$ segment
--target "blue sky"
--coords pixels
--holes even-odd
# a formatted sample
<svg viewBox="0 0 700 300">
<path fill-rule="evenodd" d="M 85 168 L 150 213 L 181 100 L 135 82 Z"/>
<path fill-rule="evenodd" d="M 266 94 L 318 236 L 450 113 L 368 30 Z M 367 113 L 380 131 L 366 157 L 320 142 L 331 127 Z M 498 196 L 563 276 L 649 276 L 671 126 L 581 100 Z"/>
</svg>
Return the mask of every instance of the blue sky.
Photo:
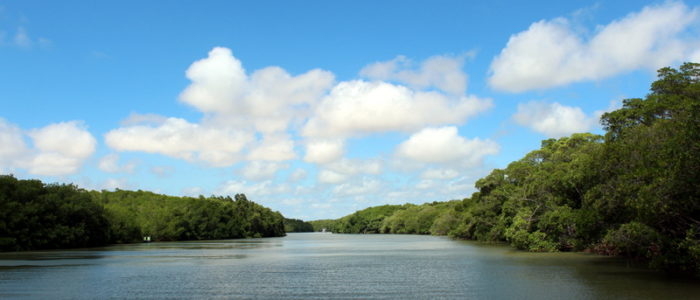
<svg viewBox="0 0 700 300">
<path fill-rule="evenodd" d="M 597 116 L 619 106 L 622 99 L 645 96 L 658 68 L 700 59 L 700 7 L 698 1 L 485 1 L 257 1 L 246 3 L 230 1 L 122 1 L 116 2 L 54 1 L 0 1 L 0 173 L 52 182 L 74 183 L 86 189 L 140 189 L 175 195 L 231 195 L 240 193 L 289 217 L 306 219 L 335 218 L 372 205 L 442 201 L 470 196 L 475 180 L 539 147 L 541 140 L 583 131 L 601 133 Z"/>
</svg>

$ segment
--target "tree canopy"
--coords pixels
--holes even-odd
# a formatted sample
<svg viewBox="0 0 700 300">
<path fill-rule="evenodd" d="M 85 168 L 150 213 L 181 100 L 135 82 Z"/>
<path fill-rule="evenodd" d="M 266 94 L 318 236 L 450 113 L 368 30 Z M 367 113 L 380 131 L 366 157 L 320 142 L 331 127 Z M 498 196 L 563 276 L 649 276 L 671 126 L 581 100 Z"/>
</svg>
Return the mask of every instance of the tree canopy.
<svg viewBox="0 0 700 300">
<path fill-rule="evenodd" d="M 284 236 L 284 219 L 282 215 L 248 200 L 245 195 L 239 194 L 234 197 L 174 197 L 142 191 L 86 191 L 71 185 L 45 184 L 37 180 L 18 180 L 12 176 L 2 175 L 0 179 L 0 250 L 7 251 L 98 246 L 113 243 L 124 243 L 141 241 L 144 236 L 149 236 L 154 241 L 191 240 Z"/>
<path fill-rule="evenodd" d="M 477 192 L 462 201 L 419 205 L 387 206 L 366 209 L 333 221 L 323 220 L 323 225 L 336 232 L 447 234 L 457 238 L 507 242 L 517 248 L 532 251 L 574 251 L 586 250 L 604 254 L 620 255 L 647 262 L 653 267 L 674 272 L 700 274 L 700 64 L 685 63 L 679 69 L 665 68 L 658 70 L 658 80 L 651 85 L 651 92 L 644 98 L 625 99 L 622 108 L 602 115 L 601 122 L 606 132 L 604 136 L 587 133 L 578 133 L 565 138 L 544 140 L 540 149 L 532 151 L 519 160 L 511 163 L 504 169 L 496 169 L 476 183 Z"/>
</svg>

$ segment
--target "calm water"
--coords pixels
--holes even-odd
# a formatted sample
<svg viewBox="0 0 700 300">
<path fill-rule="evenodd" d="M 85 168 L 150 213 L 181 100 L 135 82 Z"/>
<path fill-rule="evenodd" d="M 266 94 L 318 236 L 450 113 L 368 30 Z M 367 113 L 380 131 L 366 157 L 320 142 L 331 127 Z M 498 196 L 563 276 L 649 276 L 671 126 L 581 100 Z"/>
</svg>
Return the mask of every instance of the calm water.
<svg viewBox="0 0 700 300">
<path fill-rule="evenodd" d="M 302 233 L 280 238 L 241 240 L 159 243 L 123 245 L 83 250 L 0 253 L 0 298 L 213 298 L 291 298 L 300 299 L 381 298 L 404 299 L 408 298 L 535 299 L 700 299 L 700 282 L 665 278 L 659 274 L 627 266 L 619 260 L 589 255 L 567 253 L 551 254 L 536 254 L 513 251 L 507 247 L 482 245 L 439 237 L 406 235 L 344 235 L 313 233 Z"/>
</svg>

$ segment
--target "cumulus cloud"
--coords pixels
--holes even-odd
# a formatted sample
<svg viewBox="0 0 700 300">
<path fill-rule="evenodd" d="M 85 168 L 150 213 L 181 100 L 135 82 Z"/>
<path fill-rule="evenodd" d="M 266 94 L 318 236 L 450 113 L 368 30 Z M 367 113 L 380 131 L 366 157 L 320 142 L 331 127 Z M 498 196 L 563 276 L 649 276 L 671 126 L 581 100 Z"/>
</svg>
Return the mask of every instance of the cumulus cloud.
<svg viewBox="0 0 700 300">
<path fill-rule="evenodd" d="M 491 107 L 491 101 L 487 99 L 482 99 L 472 96 L 449 97 L 437 92 L 425 92 L 412 90 L 404 86 L 396 85 L 384 82 L 368 82 L 359 80 L 338 83 L 327 96 L 323 99 L 316 109 L 315 113 L 305 125 L 302 134 L 308 137 L 325 138 L 360 136 L 364 134 L 392 131 L 412 131 L 429 125 L 458 124 L 464 123 L 468 118 Z"/>
<path fill-rule="evenodd" d="M 335 161 L 339 159 L 343 156 L 344 152 L 344 140 L 340 139 L 327 139 L 325 140 L 314 140 L 307 142 L 306 147 L 306 153 L 304 159 L 306 162 L 323 164 L 328 163 Z"/>
<path fill-rule="evenodd" d="M 29 130 L 26 134 L 32 141 L 33 147 L 29 147 L 25 142 L 25 134 L 19 127 L 0 118 L 0 166 L 0 170 L 7 171 L 18 169 L 26 169 L 30 174 L 41 175 L 66 175 L 75 173 L 95 151 L 96 141 L 92 135 L 87 131 L 82 123 L 75 121 L 56 123 L 37 129 Z"/>
<path fill-rule="evenodd" d="M 131 113 L 127 118 L 121 121 L 121 125 L 123 126 L 144 125 L 142 124 L 160 125 L 166 122 L 168 118 L 164 116 L 156 114 L 147 114 Z"/>
<path fill-rule="evenodd" d="M 193 197 L 197 197 L 204 194 L 204 190 L 200 187 L 188 187 L 190 188 L 185 188 L 182 190 L 182 194 L 186 196 Z"/>
<path fill-rule="evenodd" d="M 305 201 L 305 199 L 301 198 L 286 198 L 282 200 L 281 203 L 282 204 L 286 206 L 298 206 L 302 205 Z"/>
<path fill-rule="evenodd" d="M 203 113 L 203 120 L 198 123 L 191 123 L 183 119 L 164 117 L 152 114 L 133 114 L 121 123 L 123 127 L 108 132 L 105 136 L 106 144 L 117 151 L 141 151 L 161 154 L 190 161 L 201 161 L 212 166 L 225 167 L 244 159 L 258 161 L 284 161 L 296 158 L 293 141 L 286 131 L 291 124 L 301 123 L 311 113 L 311 109 L 334 82 L 334 76 L 329 72 L 316 69 L 297 76 L 292 76 L 279 67 L 268 67 L 248 74 L 241 63 L 228 48 L 214 47 L 206 57 L 195 62 L 187 69 L 186 76 L 192 83 L 180 94 L 180 100 Z M 256 135 L 262 136 L 260 140 L 256 139 Z"/>
<path fill-rule="evenodd" d="M 115 173 L 124 172 L 129 173 L 133 172 L 136 166 L 135 162 L 130 162 L 126 164 L 122 165 L 119 164 L 119 155 L 113 153 L 107 155 L 100 159 L 98 163 L 98 168 L 103 171 L 111 173 Z"/>
<path fill-rule="evenodd" d="M 490 140 L 472 139 L 466 139 L 458 135 L 457 128 L 453 126 L 435 127 L 426 128 L 414 134 L 398 146 L 396 152 L 397 157 L 411 160 L 423 163 L 447 164 L 464 167 L 476 166 L 480 164 L 485 156 L 499 153 L 500 148 L 496 142 Z"/>
<path fill-rule="evenodd" d="M 106 143 L 113 149 L 120 151 L 141 151 L 151 153 L 157 153 L 190 161 L 201 160 L 213 166 L 225 166 L 233 164 L 241 158 L 241 152 L 254 138 L 252 133 L 224 127 L 217 127 L 191 123 L 179 118 L 169 118 L 159 126 L 145 125 L 138 125 L 119 128 L 108 132 L 105 136 Z"/>
<path fill-rule="evenodd" d="M 330 170 L 321 170 L 318 174 L 318 182 L 322 183 L 331 184 L 336 184 L 341 183 L 345 181 L 349 178 L 349 175 L 337 172 Z"/>
<path fill-rule="evenodd" d="M 428 179 L 424 179 L 417 183 L 415 188 L 423 190 L 430 189 L 434 189 L 436 188 L 438 184 L 433 180 Z"/>
<path fill-rule="evenodd" d="M 245 194 L 250 199 L 254 199 L 259 196 L 277 195 L 289 193 L 291 189 L 287 184 L 281 184 L 277 185 L 269 180 L 257 183 L 250 183 L 246 181 L 231 180 L 225 182 L 217 189 L 215 193 L 221 195 L 227 195 L 232 196 L 236 194 Z"/>
<path fill-rule="evenodd" d="M 241 174 L 248 180 L 253 180 L 270 179 L 274 177 L 279 170 L 285 169 L 289 167 L 287 164 L 273 162 L 255 161 L 251 161 L 241 170 Z"/>
<path fill-rule="evenodd" d="M 30 160 L 28 167 L 30 173 L 41 175 L 65 175 L 75 173 L 82 165 L 84 161 L 94 153 L 96 145 L 96 141 L 93 136 L 89 133 L 81 123 L 75 121 L 67 122 L 55 123 L 42 128 L 29 131 L 28 135 L 30 136 L 38 153 Z"/>
<path fill-rule="evenodd" d="M 91 155 L 95 151 L 96 142 L 90 133 L 86 131 L 83 125 L 77 122 L 73 121 L 71 122 L 64 122 L 52 124 L 42 128 L 29 131 L 29 135 L 32 139 L 36 148 L 43 152 L 59 154 L 66 157 L 85 158 Z"/>
<path fill-rule="evenodd" d="M 293 77 L 280 67 L 269 67 L 253 72 L 249 77 L 238 58 L 234 57 L 230 49 L 217 47 L 210 51 L 208 57 L 195 62 L 187 69 L 186 76 L 193 82 L 180 94 L 180 100 L 200 110 L 219 122 L 239 126 L 252 126 L 257 130 L 264 133 L 284 131 L 295 117 L 305 115 L 310 106 L 326 92 L 334 82 L 334 76 L 329 72 L 317 69 Z"/>
<path fill-rule="evenodd" d="M 104 181 L 101 185 L 101 189 L 110 190 L 123 189 L 127 189 L 131 187 L 127 179 L 121 178 L 111 178 Z"/>
<path fill-rule="evenodd" d="M 446 168 L 447 169 L 439 168 L 437 169 L 429 169 L 422 172 L 421 177 L 425 179 L 451 179 L 456 177 L 459 176 L 459 171 L 454 169 Z"/>
<path fill-rule="evenodd" d="M 698 24 L 699 17 L 698 8 L 690 9 L 681 2 L 667 2 L 663 4 L 644 7 L 641 11 L 629 14 L 604 26 L 600 26 L 589 37 L 574 29 L 575 25 L 571 20 L 564 18 L 538 21 L 530 26 L 527 30 L 511 36 L 506 46 L 492 62 L 490 70 L 489 84 L 495 89 L 512 92 L 520 92 L 535 89 L 543 89 L 586 80 L 597 80 L 621 73 L 643 68 L 654 70 L 691 57 L 695 53 L 700 41 L 697 37 L 689 38 L 683 34 L 694 24 Z"/>
<path fill-rule="evenodd" d="M 352 159 L 342 158 L 342 159 L 329 163 L 323 165 L 323 169 L 318 174 L 318 180 L 320 183 L 335 184 L 343 183 L 359 176 L 367 174 L 376 175 L 381 173 L 383 169 L 382 162 L 377 159 Z"/>
<path fill-rule="evenodd" d="M 296 154 L 294 150 L 294 143 L 287 134 L 271 134 L 265 136 L 262 141 L 252 147 L 247 159 L 252 160 L 281 161 L 290 160 L 296 158 Z"/>
<path fill-rule="evenodd" d="M 422 89 L 434 87 L 452 94 L 460 95 L 465 93 L 467 86 L 467 76 L 463 71 L 464 61 L 464 57 L 443 56 L 432 56 L 423 62 L 418 69 L 411 69 L 414 63 L 409 59 L 404 56 L 399 56 L 392 60 L 383 62 L 378 62 L 368 65 L 360 71 L 360 75 L 373 80 L 390 81 L 394 81 L 407 84 L 418 89 Z"/>
<path fill-rule="evenodd" d="M 359 182 L 353 183 L 344 183 L 337 186 L 333 188 L 333 193 L 338 196 L 343 196 L 360 195 L 379 192 L 381 188 L 382 184 L 379 180 L 363 177 Z"/>
<path fill-rule="evenodd" d="M 22 130 L 15 125 L 8 122 L 1 118 L 0 119 L 0 172 L 5 173 L 17 168 L 21 161 L 27 160 L 25 156 L 28 152 L 28 148 L 24 140 Z"/>
<path fill-rule="evenodd" d="M 354 80 L 336 83 L 332 73 L 317 69 L 298 75 L 291 75 L 281 68 L 273 66 L 250 72 L 245 70 L 241 61 L 227 48 L 215 47 L 203 58 L 194 62 L 186 71 L 186 76 L 191 82 L 178 97 L 180 101 L 195 108 L 203 114 L 200 122 L 191 122 L 183 119 L 150 114 L 132 114 L 122 122 L 122 126 L 105 134 L 105 143 L 116 151 L 139 151 L 160 154 L 193 162 L 203 162 L 211 166 L 226 167 L 243 160 L 252 161 L 240 171 L 249 180 L 273 178 L 272 170 L 279 170 L 280 163 L 297 158 L 295 146 L 302 145 L 305 149 L 303 161 L 321 165 L 317 180 L 326 183 L 344 182 L 360 174 L 371 174 L 382 168 L 379 164 L 370 161 L 359 164 L 363 170 L 343 159 L 346 140 L 376 133 L 391 132 L 413 132 L 427 126 L 462 124 L 471 117 L 491 107 L 493 101 L 466 94 L 466 75 L 462 70 L 465 57 L 436 56 L 428 59 L 415 69 L 407 58 L 400 57 L 391 61 L 368 66 L 360 73 L 376 81 Z"/>
<path fill-rule="evenodd" d="M 579 132 L 589 132 L 591 128 L 597 124 L 600 113 L 598 113 L 594 116 L 587 116 L 580 108 L 576 107 L 565 106 L 558 103 L 546 103 L 534 101 L 518 105 L 517 111 L 512 118 L 519 124 L 530 128 L 551 138 L 556 138 L 566 136 Z"/>
<path fill-rule="evenodd" d="M 323 166 L 328 169 L 339 173 L 351 175 L 360 174 L 377 174 L 381 173 L 382 169 L 382 164 L 380 160 L 374 159 L 363 160 L 359 159 L 350 159 L 344 158 L 329 164 Z"/>
</svg>

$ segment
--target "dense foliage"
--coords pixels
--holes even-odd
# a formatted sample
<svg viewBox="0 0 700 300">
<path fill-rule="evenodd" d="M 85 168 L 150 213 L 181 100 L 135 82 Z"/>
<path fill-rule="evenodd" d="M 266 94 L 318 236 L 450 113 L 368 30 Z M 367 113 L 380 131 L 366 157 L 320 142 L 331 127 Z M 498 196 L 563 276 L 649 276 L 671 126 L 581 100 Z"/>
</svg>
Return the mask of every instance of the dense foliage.
<svg viewBox="0 0 700 300">
<path fill-rule="evenodd" d="M 449 202 L 436 202 L 419 205 L 410 204 L 398 205 L 387 205 L 368 208 L 336 220 L 322 220 L 310 221 L 315 231 L 325 230 L 339 233 L 386 233 L 409 234 L 446 234 L 450 228 L 454 227 L 461 218 L 454 208 L 462 203 L 459 200 Z"/>
<path fill-rule="evenodd" d="M 105 191 L 99 192 L 90 192 L 95 200 L 104 206 L 111 225 L 111 232 L 112 240 L 116 242 L 125 242 L 134 241 L 144 236 L 150 236 L 152 240 L 161 241 L 186 240 L 225 239 L 236 238 L 284 236 L 284 219 L 282 215 L 269 209 L 250 201 L 242 194 L 235 195 L 234 199 L 227 197 L 202 197 L 196 198 L 167 196 L 144 191 L 130 191 L 118 190 L 114 192 Z"/>
<path fill-rule="evenodd" d="M 308 222 L 302 221 L 304 220 L 294 219 L 289 219 L 285 218 L 284 221 L 284 228 L 285 232 L 313 232 L 314 230 L 313 226 Z"/>
<path fill-rule="evenodd" d="M 37 180 L 18 180 L 11 176 L 0 176 L 0 251 L 76 247 L 86 247 L 106 244 L 110 241 L 109 237 L 110 227 L 104 208 L 92 200 L 89 194 L 72 185 L 46 185 Z"/>
<path fill-rule="evenodd" d="M 367 209 L 334 221 L 324 220 L 324 226 L 336 232 L 448 234 L 453 237 L 489 241 L 505 241 L 518 248 L 531 251 L 554 251 L 587 250 L 605 254 L 620 255 L 649 262 L 651 266 L 669 271 L 694 274 L 700 274 L 700 64 L 686 63 L 678 69 L 666 68 L 659 70 L 659 79 L 652 84 L 651 93 L 644 99 L 626 99 L 621 109 L 604 114 L 601 121 L 607 133 L 603 136 L 586 133 L 542 141 L 541 148 L 510 164 L 504 169 L 497 169 L 476 182 L 477 193 L 457 203 L 392 206 Z"/>
<path fill-rule="evenodd" d="M 344 233 L 380 233 L 382 226 L 383 220 L 398 210 L 402 209 L 402 205 L 382 205 L 384 206 L 371 207 L 354 213 L 338 220 L 331 229 L 333 232 Z"/>
<path fill-rule="evenodd" d="M 2 175 L 0 179 L 0 251 L 99 246 L 112 243 L 123 243 L 141 241 L 145 235 L 154 241 L 218 239 L 284 236 L 284 218 L 279 214 L 246 199 L 245 195 L 239 194 L 233 200 L 229 197 L 175 197 L 140 191 L 86 191 L 70 185 L 45 184 L 37 180 L 19 180 L 11 176 Z"/>
</svg>

